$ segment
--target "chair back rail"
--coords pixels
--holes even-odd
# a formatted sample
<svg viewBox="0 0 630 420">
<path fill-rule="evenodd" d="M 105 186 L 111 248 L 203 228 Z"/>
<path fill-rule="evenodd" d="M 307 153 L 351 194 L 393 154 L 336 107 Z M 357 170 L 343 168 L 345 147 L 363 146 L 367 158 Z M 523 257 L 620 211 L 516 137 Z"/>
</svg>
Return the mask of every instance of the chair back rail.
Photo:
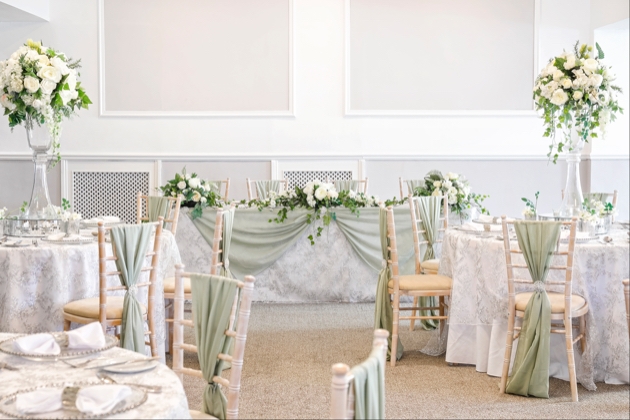
<svg viewBox="0 0 630 420">
<path fill-rule="evenodd" d="M 252 184 L 255 183 L 261 180 L 253 180 L 249 178 L 246 178 L 247 188 L 248 198 L 251 202 L 254 198 L 259 199 L 258 195 L 258 191 L 256 188 L 252 188 Z M 284 179 L 279 179 L 281 180 L 277 180 L 284 189 L 284 191 L 288 191 L 288 180 Z M 281 193 L 282 189 L 280 189 Z M 255 195 L 254 197 L 254 193 L 255 191 Z"/>
<path fill-rule="evenodd" d="M 182 197 L 183 196 L 179 195 L 176 197 L 165 197 L 168 199 L 169 203 L 168 213 L 164 219 L 164 224 L 169 223 L 171 224 L 170 232 L 174 235 L 176 234 L 181 203 Z M 148 215 L 143 215 L 142 208 L 144 203 L 148 213 L 148 205 L 149 195 L 143 195 L 142 192 L 138 192 L 137 197 L 137 215 L 136 222 L 139 224 L 149 220 Z"/>
<path fill-rule="evenodd" d="M 237 297 L 232 304 L 232 312 L 235 312 L 238 305 L 238 314 L 236 318 L 236 329 L 234 329 L 234 322 L 230 321 L 228 328 L 223 334 L 235 338 L 232 355 L 220 353 L 217 358 L 231 363 L 230 379 L 213 376 L 212 381 L 227 388 L 227 409 L 226 414 L 228 419 L 238 419 L 238 409 L 243 361 L 249 320 L 251 312 L 251 305 L 255 279 L 251 276 L 246 276 L 243 281 L 237 281 L 237 287 L 241 289 L 240 300 L 240 306 Z M 197 352 L 197 346 L 184 343 L 184 327 L 194 327 L 193 321 L 184 319 L 184 305 L 185 301 L 184 290 L 184 278 L 189 278 L 193 273 L 184 272 L 184 265 L 178 264 L 175 271 L 174 323 L 173 370 L 183 382 L 183 375 L 195 376 L 203 378 L 202 371 L 183 367 L 184 351 Z"/>
<path fill-rule="evenodd" d="M 327 177 L 326 180 L 327 183 L 333 183 L 333 184 L 337 181 L 353 181 L 358 183 L 358 190 L 355 192 L 361 192 L 367 195 L 368 187 L 368 177 L 363 178 L 365 179 L 342 180 L 331 179 L 330 177 Z"/>
</svg>

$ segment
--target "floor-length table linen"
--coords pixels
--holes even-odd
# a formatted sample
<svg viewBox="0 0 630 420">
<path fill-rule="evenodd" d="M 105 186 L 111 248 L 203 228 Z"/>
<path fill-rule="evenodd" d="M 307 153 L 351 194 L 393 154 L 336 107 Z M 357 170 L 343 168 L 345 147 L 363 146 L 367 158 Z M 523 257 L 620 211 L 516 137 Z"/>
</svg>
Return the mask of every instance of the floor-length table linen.
<svg viewBox="0 0 630 420">
<path fill-rule="evenodd" d="M 449 229 L 444 238 L 439 273 L 453 278 L 446 357 L 446 362 L 475 365 L 478 371 L 501 377 L 507 329 L 507 275 L 503 242 L 497 238 L 497 233 L 485 236 Z M 629 383 L 629 347 L 623 290 L 621 279 L 629 277 L 629 249 L 626 231 L 614 231 L 614 243 L 589 242 L 576 244 L 573 269 L 573 294 L 583 295 L 589 306 L 589 312 L 586 317 L 587 327 L 587 349 L 585 354 L 575 350 L 576 369 L 578 381 L 588 389 L 595 389 L 595 382 L 618 384 Z M 568 380 L 568 373 L 564 335 L 552 334 L 550 376 Z M 551 273 L 548 280 L 562 280 L 557 278 Z M 517 292 L 523 285 L 517 285 Z M 561 288 L 553 291 L 562 292 Z"/>
<path fill-rule="evenodd" d="M 99 296 L 98 246 L 96 242 L 82 245 L 57 245 L 40 240 L 38 246 L 30 245 L 26 247 L 16 248 L 0 246 L 0 332 L 31 333 L 63 330 L 63 307 L 67 302 Z M 168 231 L 163 231 L 161 238 L 160 257 L 155 290 L 156 335 L 158 342 L 158 352 L 164 361 L 165 347 L 165 317 L 163 293 L 163 281 L 165 277 L 174 275 L 174 266 L 182 261 L 173 235 Z M 110 276 L 107 283 L 112 286 L 120 286 L 120 280 L 115 276 Z M 141 289 L 139 296 L 142 304 L 147 304 L 146 289 Z M 108 264 L 108 271 L 116 271 L 113 261 Z M 124 290 L 110 293 L 114 295 L 124 295 Z M 107 254 L 111 254 L 110 246 Z"/>
<path fill-rule="evenodd" d="M 148 393 L 148 400 L 137 408 L 115 416 L 104 418 L 183 419 L 190 419 L 188 403 L 183 387 L 178 377 L 166 366 L 160 363 L 156 368 L 150 371 L 141 373 L 120 375 L 109 374 L 121 383 L 133 383 L 163 387 L 160 394 Z M 37 362 L 0 352 L 0 363 L 4 362 L 20 370 L 15 371 L 4 369 L 0 370 L 0 395 L 4 396 L 20 390 L 48 384 L 68 383 L 79 382 L 99 383 L 94 369 L 73 368 L 62 361 L 49 361 Z M 104 357 L 136 359 L 143 358 L 139 354 L 119 347 L 115 347 L 99 354 Z M 15 334 L 0 333 L 0 342 L 12 338 Z M 92 361 L 92 365 L 105 364 L 107 360 Z M 0 419 L 9 418 L 0 413 Z"/>
</svg>

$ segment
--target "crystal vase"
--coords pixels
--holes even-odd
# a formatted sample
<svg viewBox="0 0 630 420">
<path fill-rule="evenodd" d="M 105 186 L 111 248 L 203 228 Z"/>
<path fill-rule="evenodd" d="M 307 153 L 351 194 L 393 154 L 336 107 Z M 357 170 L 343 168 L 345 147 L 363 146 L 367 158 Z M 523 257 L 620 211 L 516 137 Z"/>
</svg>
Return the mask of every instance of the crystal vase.
<svg viewBox="0 0 630 420">
<path fill-rule="evenodd" d="M 560 216 L 567 217 L 577 216 L 582 208 L 583 196 L 581 185 L 579 168 L 580 164 L 582 151 L 584 147 L 584 141 L 578 134 L 576 129 L 572 129 L 570 143 L 565 146 L 569 149 L 565 154 L 565 158 L 567 165 L 567 175 L 566 184 L 563 193 L 563 200 L 560 209 Z"/>
<path fill-rule="evenodd" d="M 52 144 L 52 139 L 48 127 L 44 124 L 40 125 L 27 114 L 25 125 L 29 147 L 33 150 L 34 174 L 34 178 L 31 196 L 30 200 L 21 217 L 27 220 L 53 220 L 57 219 L 57 214 L 51 203 L 49 195 L 47 180 L 47 169 L 49 158 L 48 152 Z"/>
</svg>

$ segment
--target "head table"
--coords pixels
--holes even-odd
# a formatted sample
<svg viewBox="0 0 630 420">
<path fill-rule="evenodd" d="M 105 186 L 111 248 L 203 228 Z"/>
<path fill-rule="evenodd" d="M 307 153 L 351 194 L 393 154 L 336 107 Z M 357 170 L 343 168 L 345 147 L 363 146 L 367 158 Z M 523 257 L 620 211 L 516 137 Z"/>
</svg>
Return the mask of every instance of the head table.
<svg viewBox="0 0 630 420">
<path fill-rule="evenodd" d="M 475 365 L 478 371 L 501 377 L 507 330 L 507 274 L 503 240 L 498 239 L 499 231 L 483 236 L 451 229 L 446 232 L 443 244 L 439 273 L 451 277 L 453 282 L 446 357 L 447 362 Z M 622 279 L 629 278 L 629 254 L 628 235 L 624 229 L 610 232 L 613 242 L 609 244 L 596 241 L 575 244 L 572 292 L 585 298 L 589 306 L 587 317 L 587 346 L 584 355 L 579 349 L 575 351 L 577 379 L 587 389 L 595 390 L 595 381 L 621 385 L 629 383 L 629 347 Z M 552 333 L 550 375 L 568 381 L 568 373 L 564 335 Z M 553 276 L 561 273 L 550 273 L 549 279 L 562 280 Z M 562 292 L 562 288 L 554 291 Z"/>
<path fill-rule="evenodd" d="M 58 245 L 39 240 L 36 247 L 28 238 L 29 246 L 16 248 L 12 247 L 0 246 L 0 332 L 27 333 L 58 331 L 63 330 L 63 306 L 70 301 L 99 296 L 98 251 L 97 241 L 81 245 Z M 156 330 L 159 354 L 164 358 L 165 348 L 165 316 L 163 294 L 163 281 L 165 277 L 174 273 L 174 266 L 182 261 L 173 234 L 165 230 L 162 234 L 155 300 Z M 111 286 L 120 286 L 120 280 L 114 276 L 110 276 L 107 283 Z M 138 293 L 142 304 L 147 305 L 147 293 Z M 109 271 L 116 271 L 114 262 L 110 261 L 107 266 Z M 115 291 L 112 295 L 122 295 L 125 291 Z M 108 246 L 108 255 L 111 255 L 111 246 Z"/>
<path fill-rule="evenodd" d="M 148 399 L 140 406 L 132 410 L 108 418 L 140 418 L 149 419 L 172 418 L 189 419 L 188 402 L 179 378 L 165 365 L 160 363 L 152 370 L 140 373 L 110 374 L 118 383 L 140 384 L 162 387 L 162 393 L 147 393 Z M 0 363 L 6 363 L 19 370 L 0 369 L 0 395 L 4 396 L 22 390 L 38 386 L 64 383 L 70 386 L 74 383 L 82 383 L 99 384 L 95 369 L 74 368 L 61 361 L 34 361 L 0 352 Z M 100 353 L 99 357 L 133 359 L 142 357 L 138 353 L 115 347 Z M 0 333 L 0 342 L 12 338 L 15 334 Z M 107 360 L 97 360 L 91 364 L 105 364 Z M 0 418 L 8 418 L 1 413 Z"/>
</svg>

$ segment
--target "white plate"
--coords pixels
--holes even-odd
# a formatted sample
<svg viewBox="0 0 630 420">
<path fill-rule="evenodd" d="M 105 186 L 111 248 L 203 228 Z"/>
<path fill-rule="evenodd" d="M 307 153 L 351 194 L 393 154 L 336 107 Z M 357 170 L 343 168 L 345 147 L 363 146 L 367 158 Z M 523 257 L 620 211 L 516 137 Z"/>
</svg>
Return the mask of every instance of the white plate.
<svg viewBox="0 0 630 420">
<path fill-rule="evenodd" d="M 112 226 L 124 223 L 119 219 L 118 220 L 112 219 L 105 220 L 99 217 L 99 218 L 88 219 L 82 221 L 83 225 L 89 228 L 91 228 L 98 227 L 98 223 L 99 221 L 103 221 L 105 226 Z"/>
<path fill-rule="evenodd" d="M 154 369 L 160 362 L 156 360 L 151 360 L 144 363 L 140 362 L 110 366 L 106 366 L 101 369 L 105 371 L 111 373 L 120 373 L 124 374 L 129 373 L 138 373 L 143 372 Z"/>
<path fill-rule="evenodd" d="M 24 241 L 18 244 L 17 242 L 8 242 L 2 243 L 2 246 L 9 247 L 17 248 L 22 247 L 26 247 L 32 244 L 28 243 L 30 242 Z"/>
<path fill-rule="evenodd" d="M 70 245 L 79 245 L 93 243 L 94 239 L 90 237 L 85 237 L 81 236 L 77 237 L 71 239 L 69 238 L 54 239 L 42 238 L 42 241 L 53 244 Z"/>
</svg>

